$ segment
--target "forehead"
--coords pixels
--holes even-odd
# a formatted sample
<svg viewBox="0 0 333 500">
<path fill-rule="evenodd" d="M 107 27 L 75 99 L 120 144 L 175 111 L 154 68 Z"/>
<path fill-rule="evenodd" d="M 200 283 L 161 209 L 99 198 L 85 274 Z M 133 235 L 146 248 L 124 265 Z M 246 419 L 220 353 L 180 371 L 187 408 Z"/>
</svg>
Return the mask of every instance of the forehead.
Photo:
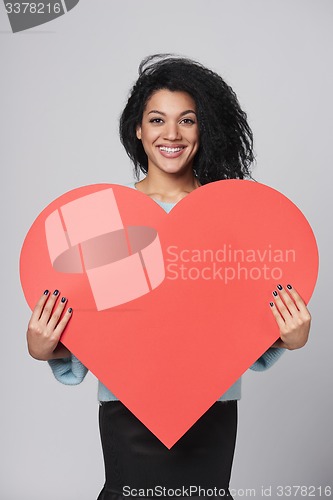
<svg viewBox="0 0 333 500">
<path fill-rule="evenodd" d="M 167 89 L 162 89 L 153 93 L 148 100 L 145 107 L 145 112 L 148 112 L 152 110 L 156 110 L 164 112 L 164 113 L 181 112 L 185 110 L 191 110 L 196 111 L 196 107 L 195 102 L 191 95 L 186 92 L 182 91 L 171 91 Z"/>
</svg>

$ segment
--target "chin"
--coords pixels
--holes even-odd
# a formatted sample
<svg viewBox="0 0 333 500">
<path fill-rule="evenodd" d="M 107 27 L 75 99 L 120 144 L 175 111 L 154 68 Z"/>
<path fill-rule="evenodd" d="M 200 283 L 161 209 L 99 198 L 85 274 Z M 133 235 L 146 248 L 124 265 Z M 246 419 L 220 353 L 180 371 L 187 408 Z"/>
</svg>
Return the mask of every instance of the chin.
<svg viewBox="0 0 333 500">
<path fill-rule="evenodd" d="M 169 166 L 171 167 L 166 167 L 159 169 L 168 174 L 183 174 L 188 170 L 193 168 L 187 166 L 183 167 Z"/>
</svg>

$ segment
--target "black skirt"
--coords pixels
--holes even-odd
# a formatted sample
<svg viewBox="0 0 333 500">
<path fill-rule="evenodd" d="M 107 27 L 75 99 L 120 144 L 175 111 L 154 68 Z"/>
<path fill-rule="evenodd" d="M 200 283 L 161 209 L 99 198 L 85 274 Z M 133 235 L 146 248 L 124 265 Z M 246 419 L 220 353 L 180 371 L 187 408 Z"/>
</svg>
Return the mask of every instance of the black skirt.
<svg viewBox="0 0 333 500">
<path fill-rule="evenodd" d="M 203 496 L 232 498 L 228 490 L 235 446 L 237 427 L 237 401 L 217 402 L 204 414 L 170 450 L 163 444 L 119 401 L 101 402 L 99 413 L 100 430 L 105 466 L 106 483 L 97 500 L 122 500 L 126 498 L 179 497 L 203 498 Z"/>
</svg>

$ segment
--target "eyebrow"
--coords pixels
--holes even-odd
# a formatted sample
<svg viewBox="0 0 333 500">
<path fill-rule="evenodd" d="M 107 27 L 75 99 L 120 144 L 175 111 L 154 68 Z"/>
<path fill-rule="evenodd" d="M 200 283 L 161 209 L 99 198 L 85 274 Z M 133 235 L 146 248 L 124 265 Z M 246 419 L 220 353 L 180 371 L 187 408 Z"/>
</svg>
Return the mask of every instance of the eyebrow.
<svg viewBox="0 0 333 500">
<path fill-rule="evenodd" d="M 190 109 L 185 111 L 184 111 L 178 116 L 182 116 L 181 117 L 190 113 L 192 113 L 196 115 L 195 111 L 194 111 Z M 148 115 L 154 113 L 156 113 L 162 115 L 162 116 L 166 116 L 166 113 L 156 110 L 151 110 L 148 114 Z"/>
</svg>

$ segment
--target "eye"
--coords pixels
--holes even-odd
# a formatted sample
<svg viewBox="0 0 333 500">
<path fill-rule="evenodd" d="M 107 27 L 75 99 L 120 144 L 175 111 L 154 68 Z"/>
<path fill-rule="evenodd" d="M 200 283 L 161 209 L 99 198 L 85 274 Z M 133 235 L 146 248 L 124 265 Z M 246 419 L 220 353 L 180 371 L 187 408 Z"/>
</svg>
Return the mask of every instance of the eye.
<svg viewBox="0 0 333 500">
<path fill-rule="evenodd" d="M 155 123 L 159 124 L 164 122 L 163 121 L 161 118 L 151 118 L 149 121 L 149 123 Z"/>
<path fill-rule="evenodd" d="M 195 121 L 192 119 L 188 118 L 184 118 L 182 121 L 182 123 L 186 124 L 187 125 L 191 125 L 195 124 Z"/>
</svg>

